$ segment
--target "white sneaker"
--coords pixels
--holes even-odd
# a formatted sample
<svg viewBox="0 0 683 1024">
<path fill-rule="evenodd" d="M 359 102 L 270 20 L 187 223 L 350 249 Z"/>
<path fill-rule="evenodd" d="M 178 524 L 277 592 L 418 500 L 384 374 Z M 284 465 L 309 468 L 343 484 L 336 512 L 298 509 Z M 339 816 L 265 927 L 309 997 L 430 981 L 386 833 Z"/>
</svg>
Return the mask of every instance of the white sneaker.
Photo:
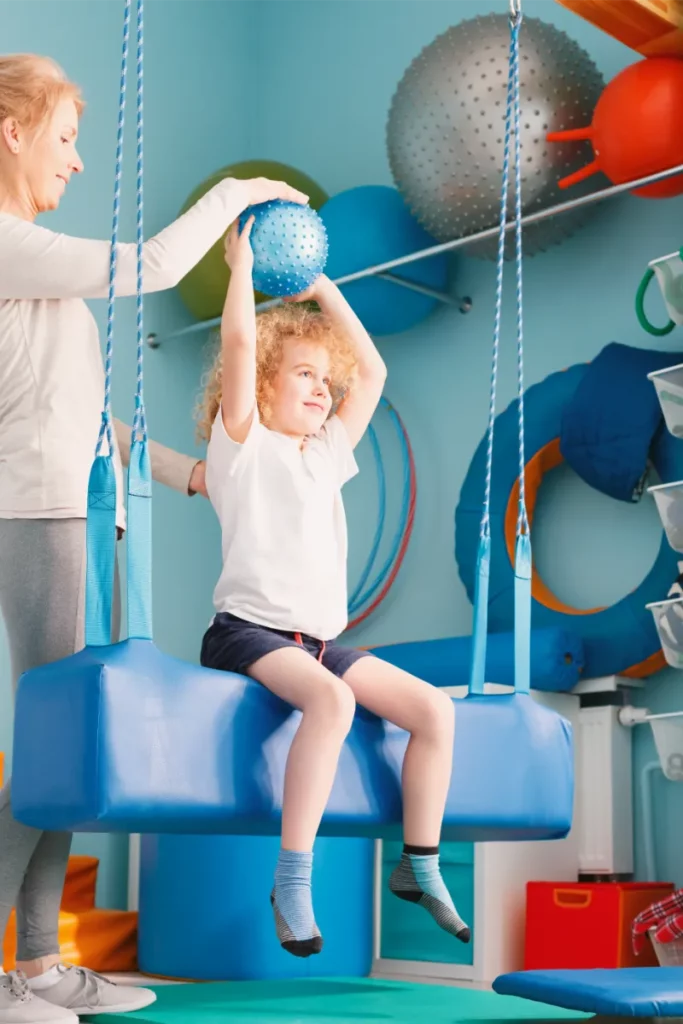
<svg viewBox="0 0 683 1024">
<path fill-rule="evenodd" d="M 13 971 L 6 974 L 0 974 L 0 1024 L 77 1024 L 79 1018 L 72 1010 L 46 1002 L 31 991 L 24 973 Z"/>
<path fill-rule="evenodd" d="M 156 994 L 149 989 L 132 986 L 118 985 L 89 969 L 66 964 L 60 964 L 50 970 L 61 975 L 61 979 L 48 987 L 39 989 L 40 998 L 56 1007 L 62 1008 L 78 1015 L 85 1015 L 103 1013 L 124 1013 L 139 1010 L 148 1006 L 156 1000 Z M 5 1023 L 0 1016 L 0 1024 Z M 30 1018 L 26 1017 L 27 1024 Z"/>
</svg>

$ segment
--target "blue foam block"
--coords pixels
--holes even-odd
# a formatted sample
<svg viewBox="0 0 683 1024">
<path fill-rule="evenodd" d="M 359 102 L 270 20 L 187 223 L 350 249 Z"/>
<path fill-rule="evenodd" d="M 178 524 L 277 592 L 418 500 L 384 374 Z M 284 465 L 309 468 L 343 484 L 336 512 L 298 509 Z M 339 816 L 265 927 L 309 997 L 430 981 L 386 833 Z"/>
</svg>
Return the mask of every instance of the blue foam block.
<svg viewBox="0 0 683 1024">
<path fill-rule="evenodd" d="M 594 969 L 590 970 L 544 970 L 512 973 L 500 976 L 493 984 L 494 991 L 500 994 L 516 996 L 559 1007 L 604 1015 L 632 1017 L 683 1016 L 683 967 L 655 968 Z"/>
<path fill-rule="evenodd" d="M 20 681 L 16 704 L 13 764 L 13 813 L 20 821 L 41 828 L 73 831 L 172 832 L 274 835 L 279 833 L 286 759 L 301 715 L 254 681 L 239 675 L 197 667 L 161 653 L 150 640 L 128 640 L 114 646 L 86 648 L 74 656 L 27 672 Z M 526 695 L 504 694 L 458 700 L 452 782 L 445 813 L 443 839 L 467 841 L 560 838 L 571 828 L 573 795 L 573 747 L 570 723 Z M 320 835 L 393 838 L 401 837 L 401 772 L 408 734 L 363 711 L 359 711 L 343 749 Z"/>
</svg>

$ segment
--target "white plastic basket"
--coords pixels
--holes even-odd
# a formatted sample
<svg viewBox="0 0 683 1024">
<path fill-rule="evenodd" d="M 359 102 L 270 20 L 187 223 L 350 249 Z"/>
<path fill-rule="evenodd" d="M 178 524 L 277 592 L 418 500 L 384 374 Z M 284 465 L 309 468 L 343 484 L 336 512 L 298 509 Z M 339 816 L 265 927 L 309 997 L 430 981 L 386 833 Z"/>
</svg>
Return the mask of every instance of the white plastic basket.
<svg viewBox="0 0 683 1024">
<path fill-rule="evenodd" d="M 655 928 L 649 931 L 649 936 L 660 966 L 683 966 L 683 938 L 675 939 L 667 943 L 658 942 L 655 937 Z"/>
<path fill-rule="evenodd" d="M 683 598 L 672 598 L 659 602 L 650 603 L 645 606 L 652 612 L 662 648 L 667 663 L 674 668 L 683 669 Z"/>
<path fill-rule="evenodd" d="M 648 374 L 648 379 L 652 381 L 655 387 L 667 428 L 674 436 L 679 438 L 683 437 L 683 363 Z"/>
<path fill-rule="evenodd" d="M 676 325 L 683 323 L 683 262 L 680 251 L 650 261 L 649 265 L 654 271 L 669 315 Z"/>
<path fill-rule="evenodd" d="M 666 714 L 648 716 L 652 731 L 661 767 L 665 777 L 671 781 L 678 782 L 683 781 L 683 713 L 670 713 Z"/>
<path fill-rule="evenodd" d="M 648 488 L 648 493 L 653 496 L 666 534 L 668 543 L 674 551 L 683 552 L 683 480 L 670 483 L 655 485 Z"/>
</svg>

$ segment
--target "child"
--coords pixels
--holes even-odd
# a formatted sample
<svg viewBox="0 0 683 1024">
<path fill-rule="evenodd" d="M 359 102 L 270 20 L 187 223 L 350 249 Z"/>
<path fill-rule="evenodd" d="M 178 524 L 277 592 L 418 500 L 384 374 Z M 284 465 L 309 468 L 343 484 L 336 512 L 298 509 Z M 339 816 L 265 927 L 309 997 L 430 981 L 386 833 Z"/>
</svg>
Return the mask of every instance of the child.
<svg viewBox="0 0 683 1024">
<path fill-rule="evenodd" d="M 271 898 L 278 937 L 284 949 L 302 958 L 321 951 L 322 938 L 314 920 L 311 891 L 312 847 L 336 772 L 339 753 L 353 721 L 356 703 L 411 733 L 403 765 L 404 853 L 390 880 L 390 889 L 397 897 L 424 905 L 443 929 L 468 943 L 471 932 L 458 915 L 439 871 L 438 844 L 452 766 L 454 704 L 443 692 L 364 652 L 338 645 L 335 640 L 347 624 L 346 558 L 347 538 L 341 488 L 357 471 L 353 450 L 365 432 L 382 394 L 386 371 L 375 345 L 334 284 L 322 275 L 296 302 L 315 300 L 321 312 L 291 303 L 255 317 L 250 236 L 252 217 L 241 232 L 234 225 L 226 238 L 226 259 L 232 271 L 221 324 L 221 349 L 205 393 L 202 428 L 208 439 L 206 486 L 222 527 L 223 569 L 214 593 L 216 615 L 202 642 L 202 665 L 249 675 L 303 713 L 289 752 L 285 776 L 280 854 Z"/>
</svg>

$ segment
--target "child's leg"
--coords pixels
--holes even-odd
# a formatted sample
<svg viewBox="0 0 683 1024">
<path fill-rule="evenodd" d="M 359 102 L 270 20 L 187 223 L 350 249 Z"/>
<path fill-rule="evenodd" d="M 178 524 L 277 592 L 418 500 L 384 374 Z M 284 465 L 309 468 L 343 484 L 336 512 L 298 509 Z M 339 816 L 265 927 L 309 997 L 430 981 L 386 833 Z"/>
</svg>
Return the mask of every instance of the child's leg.
<svg viewBox="0 0 683 1024">
<path fill-rule="evenodd" d="M 350 667 L 343 677 L 359 704 L 410 733 L 402 774 L 404 817 L 404 853 L 390 880 L 391 891 L 398 897 L 425 905 L 440 926 L 464 941 L 469 941 L 470 930 L 457 913 L 439 870 L 438 847 L 452 768 L 455 711 L 452 699 L 438 689 L 377 658 L 364 656 Z"/>
<path fill-rule="evenodd" d="M 312 847 L 334 779 L 341 748 L 353 721 L 355 702 L 351 690 L 301 648 L 285 647 L 262 657 L 249 668 L 249 674 L 277 695 L 302 711 L 302 718 L 289 752 L 285 775 L 282 822 L 282 845 L 272 898 L 278 936 L 284 948 L 298 956 L 306 956 L 321 951 L 322 941 L 313 916 L 311 893 Z"/>
</svg>

